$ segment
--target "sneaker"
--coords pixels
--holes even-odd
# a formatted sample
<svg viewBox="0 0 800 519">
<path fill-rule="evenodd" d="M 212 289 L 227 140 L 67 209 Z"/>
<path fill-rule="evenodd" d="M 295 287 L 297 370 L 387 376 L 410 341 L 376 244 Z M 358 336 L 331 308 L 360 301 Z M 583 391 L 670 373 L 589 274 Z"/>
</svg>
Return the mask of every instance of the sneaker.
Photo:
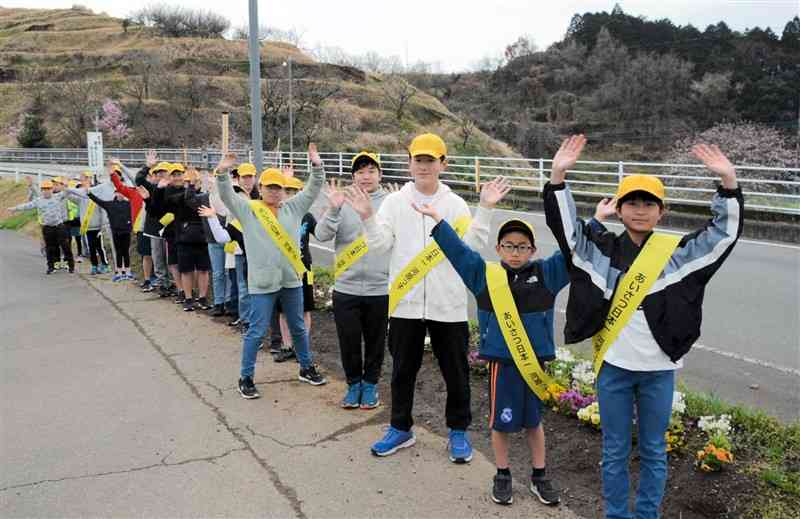
<svg viewBox="0 0 800 519">
<path fill-rule="evenodd" d="M 139 288 L 143 290 L 144 292 L 144 289 L 150 288 L 151 284 L 152 283 L 148 280 L 146 280 L 139 284 Z"/>
<path fill-rule="evenodd" d="M 512 478 L 510 474 L 508 475 L 499 473 L 494 476 L 491 498 L 495 503 L 503 505 L 510 505 L 513 503 L 512 484 Z"/>
<path fill-rule="evenodd" d="M 211 307 L 208 303 L 207 298 L 203 297 L 197 299 L 197 308 L 204 311 L 210 309 Z"/>
<path fill-rule="evenodd" d="M 210 312 L 210 316 L 215 317 L 221 317 L 225 315 L 225 312 L 224 305 L 220 304 L 218 304 L 214 306 L 212 311 Z"/>
<path fill-rule="evenodd" d="M 183 303 L 183 311 L 188 312 L 194 311 L 195 309 L 194 302 L 192 298 L 186 298 Z"/>
<path fill-rule="evenodd" d="M 273 360 L 277 363 L 281 363 L 296 357 L 294 349 L 290 347 L 291 348 L 285 348 L 281 349 L 279 353 L 273 355 Z"/>
<path fill-rule="evenodd" d="M 75 273 L 75 269 L 74 267 L 70 267 L 68 270 L 68 271 L 70 274 L 74 274 Z"/>
<path fill-rule="evenodd" d="M 390 426 L 387 430 L 385 436 L 371 447 L 371 451 L 373 455 L 382 457 L 392 455 L 400 449 L 409 447 L 415 444 L 416 440 L 414 433 L 410 431 L 402 431 Z"/>
<path fill-rule="evenodd" d="M 118 274 L 114 274 L 112 277 L 112 282 L 118 282 L 122 280 L 122 275 Z"/>
<path fill-rule="evenodd" d="M 364 382 L 362 384 L 362 390 L 360 404 L 360 409 L 373 409 L 379 406 L 380 404 L 379 396 L 377 390 L 377 385 Z"/>
<path fill-rule="evenodd" d="M 282 350 L 280 344 L 271 344 L 270 347 L 269 351 L 271 355 L 275 356 L 280 354 Z"/>
<path fill-rule="evenodd" d="M 233 320 L 228 323 L 228 326 L 235 327 L 240 326 L 242 322 L 242 319 L 238 317 L 237 318 Z"/>
<path fill-rule="evenodd" d="M 125 274 L 124 275 L 124 279 L 127 280 L 132 281 L 136 281 L 136 280 L 135 276 L 131 273 L 127 273 Z"/>
<path fill-rule="evenodd" d="M 348 385 L 348 390 L 344 398 L 341 403 L 341 407 L 347 409 L 354 409 L 359 408 L 361 398 L 362 384 L 360 383 L 356 383 Z"/>
<path fill-rule="evenodd" d="M 183 293 L 184 292 L 179 292 L 174 300 L 175 304 L 182 305 L 183 305 L 186 299 Z"/>
<path fill-rule="evenodd" d="M 303 382 L 306 382 L 312 385 L 317 386 L 322 385 L 327 383 L 327 380 L 318 373 L 316 366 L 310 365 L 306 368 L 300 370 L 298 379 Z"/>
<path fill-rule="evenodd" d="M 96 275 L 98 274 L 98 270 L 97 266 L 92 265 L 90 272 L 90 275 Z"/>
<path fill-rule="evenodd" d="M 457 464 L 464 464 L 470 462 L 473 456 L 471 443 L 465 430 L 455 430 L 451 429 L 449 433 L 449 441 L 448 445 L 450 461 Z"/>
<path fill-rule="evenodd" d="M 46 275 L 50 275 L 53 274 L 54 270 L 54 268 L 48 268 L 46 271 Z"/>
<path fill-rule="evenodd" d="M 552 506 L 557 505 L 560 501 L 560 490 L 549 479 L 543 478 L 531 478 L 530 490 L 533 495 L 537 496 L 541 503 Z"/>
<path fill-rule="evenodd" d="M 104 274 L 109 272 L 110 270 L 108 265 L 102 265 L 98 267 L 99 273 Z"/>
<path fill-rule="evenodd" d="M 238 388 L 240 393 L 243 398 L 248 399 L 252 399 L 259 398 L 260 395 L 253 381 L 252 377 L 247 376 L 249 377 L 239 378 Z"/>
</svg>

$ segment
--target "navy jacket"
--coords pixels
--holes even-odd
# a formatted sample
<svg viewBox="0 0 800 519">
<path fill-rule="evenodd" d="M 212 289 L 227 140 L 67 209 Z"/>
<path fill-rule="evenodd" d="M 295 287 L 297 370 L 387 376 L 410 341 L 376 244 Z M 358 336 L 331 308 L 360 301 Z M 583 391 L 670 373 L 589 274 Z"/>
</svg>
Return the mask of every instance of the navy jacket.
<svg viewBox="0 0 800 519">
<path fill-rule="evenodd" d="M 539 362 L 555 359 L 554 324 L 554 306 L 556 294 L 569 283 L 566 263 L 561 252 L 557 252 L 547 258 L 535 260 L 518 269 L 513 269 L 504 263 L 500 264 L 506 269 L 513 298 Z M 479 254 L 464 243 L 446 221 L 442 220 L 433 229 L 431 234 L 468 288 L 476 296 L 480 334 L 479 356 L 484 359 L 509 363 L 513 361 L 499 326 L 487 289 L 486 262 Z"/>
</svg>

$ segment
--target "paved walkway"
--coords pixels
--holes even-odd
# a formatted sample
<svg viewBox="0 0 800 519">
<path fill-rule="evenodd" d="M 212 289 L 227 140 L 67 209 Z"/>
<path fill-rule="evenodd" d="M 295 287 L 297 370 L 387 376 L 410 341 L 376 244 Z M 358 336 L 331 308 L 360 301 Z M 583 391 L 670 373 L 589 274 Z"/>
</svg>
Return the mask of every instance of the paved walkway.
<svg viewBox="0 0 800 519">
<path fill-rule="evenodd" d="M 0 442 L 3 463 L 0 475 L 0 517 L 70 517 L 85 516 L 128 517 L 508 517 L 575 518 L 568 508 L 546 509 L 518 485 L 514 506 L 504 509 L 490 502 L 486 492 L 495 468 L 480 452 L 468 467 L 450 464 L 445 457 L 446 440 L 417 426 L 418 444 L 384 460 L 370 456 L 368 446 L 380 435 L 386 419 L 373 412 L 345 412 L 336 405 L 345 388 L 340 379 L 318 388 L 297 382 L 295 365 L 259 361 L 256 380 L 263 398 L 245 402 L 235 389 L 241 340 L 228 330 L 199 314 L 186 315 L 168 301 L 155 301 L 131 287 L 60 273 L 47 278 L 35 241 L 0 230 L 0 363 L 1 367 Z"/>
</svg>

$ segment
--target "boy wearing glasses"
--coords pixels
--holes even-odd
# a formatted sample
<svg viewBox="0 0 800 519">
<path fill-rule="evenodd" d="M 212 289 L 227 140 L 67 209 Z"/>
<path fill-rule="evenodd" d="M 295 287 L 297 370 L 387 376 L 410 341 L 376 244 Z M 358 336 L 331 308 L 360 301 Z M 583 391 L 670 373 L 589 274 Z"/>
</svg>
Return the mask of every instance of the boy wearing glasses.
<svg viewBox="0 0 800 519">
<path fill-rule="evenodd" d="M 480 335 L 479 356 L 490 363 L 490 419 L 491 438 L 497 469 L 491 494 L 492 501 L 502 505 L 510 505 L 513 501 L 509 456 L 510 434 L 525 429 L 532 465 L 529 489 L 543 504 L 556 505 L 560 502 L 560 490 L 545 474 L 545 440 L 541 417 L 541 401 L 528 385 L 516 367 L 499 324 L 490 293 L 487 277 L 487 262 L 460 239 L 452 227 L 429 205 L 414 205 L 416 210 L 438 222 L 430 233 L 467 287 L 476 297 Z M 554 305 L 557 293 L 569 283 L 566 261 L 559 250 L 545 259 L 532 259 L 536 251 L 534 229 L 524 220 L 513 219 L 504 223 L 498 230 L 496 251 L 500 259 L 500 265 L 505 271 L 513 300 L 540 365 L 555 358 L 554 327 Z M 598 211 L 591 225 L 603 228 L 597 220 L 604 216 Z"/>
</svg>

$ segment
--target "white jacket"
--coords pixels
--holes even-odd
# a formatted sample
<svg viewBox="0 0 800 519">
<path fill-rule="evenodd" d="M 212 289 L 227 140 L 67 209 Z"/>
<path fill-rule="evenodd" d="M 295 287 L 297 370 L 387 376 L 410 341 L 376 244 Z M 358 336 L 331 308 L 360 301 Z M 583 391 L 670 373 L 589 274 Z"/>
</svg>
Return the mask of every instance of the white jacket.
<svg viewBox="0 0 800 519">
<path fill-rule="evenodd" d="M 372 251 L 390 252 L 389 279 L 390 285 L 402 269 L 433 240 L 430 235 L 435 223 L 432 219 L 417 212 L 412 206 L 414 189 L 413 182 L 407 182 L 401 190 L 386 197 L 376 215 L 364 221 L 368 247 Z M 467 322 L 467 293 L 464 284 L 448 260 L 444 259 L 400 301 L 391 317 L 411 319 L 427 319 L 444 322 Z M 440 183 L 432 204 L 442 217 L 452 225 L 462 216 L 470 216 L 470 211 L 465 201 L 444 184 Z M 487 244 L 492 214 L 492 210 L 479 207 L 464 240 L 470 247 L 480 251 Z"/>
</svg>

